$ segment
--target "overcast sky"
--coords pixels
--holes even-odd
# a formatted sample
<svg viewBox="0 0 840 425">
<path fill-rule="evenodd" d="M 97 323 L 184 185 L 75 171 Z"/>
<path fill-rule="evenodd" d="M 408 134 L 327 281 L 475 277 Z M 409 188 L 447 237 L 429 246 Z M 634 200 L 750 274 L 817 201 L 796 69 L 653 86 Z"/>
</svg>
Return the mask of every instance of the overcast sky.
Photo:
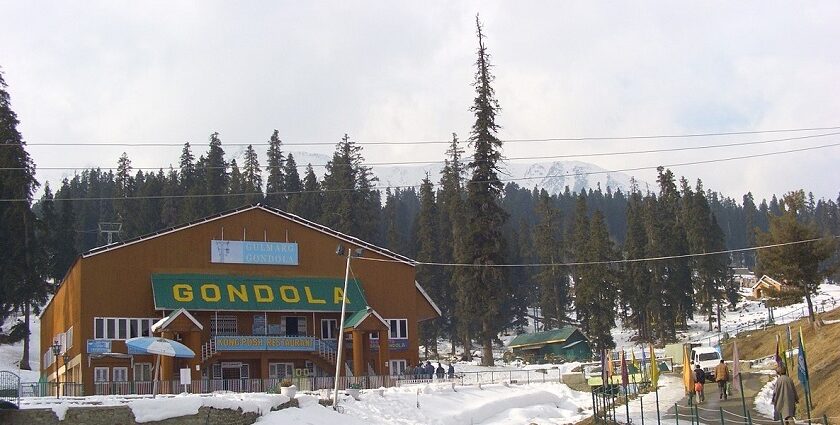
<svg viewBox="0 0 840 425">
<path fill-rule="evenodd" d="M 447 140 L 454 131 L 466 140 L 473 119 L 470 112 L 476 43 L 475 14 L 481 13 L 495 75 L 502 138 L 590 137 L 719 132 L 840 126 L 840 2 L 490 2 L 425 1 L 421 2 L 137 2 L 36 2 L 0 0 L 0 64 L 29 150 L 38 167 L 113 167 L 124 150 L 138 167 L 165 167 L 176 162 L 180 148 L 36 146 L 45 142 L 192 142 L 197 155 L 205 151 L 209 133 L 219 131 L 223 143 L 264 143 L 276 128 L 286 142 L 337 142 L 345 132 L 358 141 Z M 836 200 L 840 186 L 840 146 L 801 152 L 710 164 L 672 167 L 675 172 L 738 199 L 749 190 L 761 198 L 801 188 Z M 576 154 L 692 146 L 783 138 L 787 133 L 682 139 L 532 143 L 509 143 L 503 150 L 507 157 Z M 840 135 L 741 147 L 638 155 L 575 158 L 612 169 L 673 164 L 840 143 Z M 363 153 L 368 161 L 442 160 L 445 147 L 438 145 L 366 146 Z M 41 172 L 37 176 L 54 184 L 71 171 Z M 330 153 L 332 147 L 293 147 L 286 149 Z M 652 183 L 654 170 L 630 173 Z M 228 146 L 228 158 L 241 157 L 241 148 Z M 256 147 L 264 162 L 265 146 Z M 831 133 L 820 131 L 792 135 Z"/>
</svg>

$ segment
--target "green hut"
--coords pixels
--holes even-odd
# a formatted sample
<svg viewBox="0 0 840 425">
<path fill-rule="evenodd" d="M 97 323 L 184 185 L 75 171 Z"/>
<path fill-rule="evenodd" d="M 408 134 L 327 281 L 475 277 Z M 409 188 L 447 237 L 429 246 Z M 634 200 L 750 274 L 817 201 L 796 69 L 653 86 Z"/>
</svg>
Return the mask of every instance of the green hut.
<svg viewBox="0 0 840 425">
<path fill-rule="evenodd" d="M 528 333 L 519 335 L 510 342 L 508 347 L 513 350 L 514 355 L 522 357 L 532 357 L 534 362 L 542 363 L 553 358 L 557 358 L 567 361 L 588 361 L 592 359 L 592 354 L 588 339 L 577 327 L 567 326 L 562 328 L 534 333 Z"/>
</svg>

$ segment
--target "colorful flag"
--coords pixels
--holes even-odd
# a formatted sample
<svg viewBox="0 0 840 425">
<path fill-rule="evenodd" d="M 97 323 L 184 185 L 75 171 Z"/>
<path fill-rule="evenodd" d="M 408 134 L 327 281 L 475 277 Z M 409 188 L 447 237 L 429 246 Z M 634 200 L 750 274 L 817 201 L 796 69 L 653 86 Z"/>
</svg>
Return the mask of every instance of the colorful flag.
<svg viewBox="0 0 840 425">
<path fill-rule="evenodd" d="M 640 364 L 639 363 L 635 357 L 635 355 L 634 351 L 631 351 L 631 363 L 638 372 Z"/>
<path fill-rule="evenodd" d="M 621 356 L 621 361 L 620 365 L 621 369 L 621 376 L 622 384 L 626 389 L 629 385 L 629 377 L 625 353 L 622 349 Z"/>
<path fill-rule="evenodd" d="M 801 327 L 800 326 L 799 343 L 798 366 L 798 374 L 799 380 L 806 392 L 809 388 L 809 377 L 805 349 L 802 333 Z"/>
<path fill-rule="evenodd" d="M 614 374 L 615 367 L 614 366 L 613 358 L 612 354 L 610 350 L 607 351 L 608 365 L 608 376 L 610 379 L 610 383 L 612 383 L 611 379 Z"/>
<path fill-rule="evenodd" d="M 656 358 L 653 345 L 651 343 L 649 346 L 650 350 L 651 360 L 651 370 L 650 374 L 651 380 L 651 384 L 655 389 L 658 384 L 659 373 L 659 369 Z M 644 350 L 643 355 L 644 357 Z"/>
<path fill-rule="evenodd" d="M 694 394 L 694 375 L 688 349 L 688 345 L 684 345 L 683 362 L 683 377 L 686 394 Z"/>
<path fill-rule="evenodd" d="M 740 374 L 740 368 L 739 355 L 737 347 L 737 341 L 733 341 L 733 364 L 732 368 L 733 384 L 734 384 L 736 379 L 741 379 Z M 735 387 L 738 388 L 740 387 Z"/>
</svg>

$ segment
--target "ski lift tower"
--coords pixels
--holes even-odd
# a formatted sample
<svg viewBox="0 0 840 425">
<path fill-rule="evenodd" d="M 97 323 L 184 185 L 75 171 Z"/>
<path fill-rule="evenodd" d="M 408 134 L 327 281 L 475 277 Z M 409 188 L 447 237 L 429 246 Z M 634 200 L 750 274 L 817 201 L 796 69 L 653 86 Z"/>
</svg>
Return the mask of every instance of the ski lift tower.
<svg viewBox="0 0 840 425">
<path fill-rule="evenodd" d="M 107 244 L 109 245 L 113 243 L 114 235 L 118 235 L 121 231 L 122 223 L 116 222 L 99 222 L 98 225 L 99 233 L 107 235 Z"/>
</svg>

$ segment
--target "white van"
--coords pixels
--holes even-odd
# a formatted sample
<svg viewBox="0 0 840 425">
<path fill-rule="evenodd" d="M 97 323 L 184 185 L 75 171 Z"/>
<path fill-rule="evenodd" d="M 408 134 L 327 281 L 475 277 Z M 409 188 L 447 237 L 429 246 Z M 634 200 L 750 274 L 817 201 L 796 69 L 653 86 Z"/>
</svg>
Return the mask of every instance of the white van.
<svg viewBox="0 0 840 425">
<path fill-rule="evenodd" d="M 705 373 L 707 380 L 713 381 L 715 368 L 719 365 L 722 358 L 721 354 L 714 347 L 705 347 L 701 346 L 692 348 L 692 353 L 691 355 L 692 363 L 689 367 L 693 370 L 695 365 L 699 365 Z"/>
</svg>

